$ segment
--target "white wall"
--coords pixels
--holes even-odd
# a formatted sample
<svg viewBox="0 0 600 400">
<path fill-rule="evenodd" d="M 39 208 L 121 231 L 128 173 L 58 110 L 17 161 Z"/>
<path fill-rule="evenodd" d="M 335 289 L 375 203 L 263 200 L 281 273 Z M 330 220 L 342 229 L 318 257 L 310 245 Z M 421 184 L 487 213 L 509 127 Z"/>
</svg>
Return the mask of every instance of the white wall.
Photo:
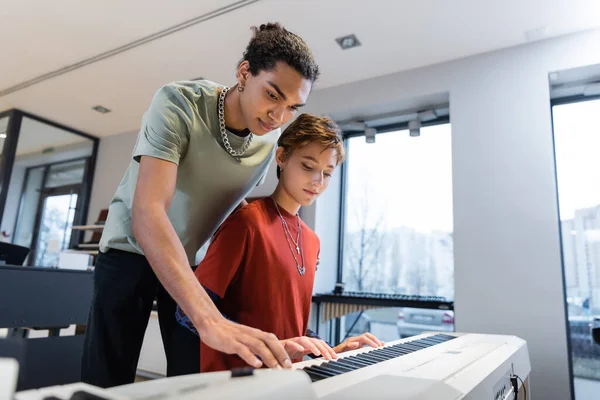
<svg viewBox="0 0 600 400">
<path fill-rule="evenodd" d="M 527 339 L 532 363 L 531 383 L 535 399 L 570 399 L 562 268 L 560 251 L 548 75 L 552 71 L 600 63 L 600 29 L 478 56 L 318 91 L 311 95 L 306 111 L 321 114 L 345 113 L 434 93 L 449 92 L 453 142 L 453 181 L 456 331 L 513 334 Z M 320 208 L 331 208 L 325 197 L 316 204 L 317 232 L 323 237 L 326 232 L 320 230 L 321 216 Z"/>
<path fill-rule="evenodd" d="M 138 131 L 133 131 L 103 138 L 100 141 L 97 157 L 96 166 L 89 207 L 88 212 L 87 223 L 91 224 L 95 222 L 101 210 L 109 207 L 110 202 L 130 162 Z"/>
</svg>

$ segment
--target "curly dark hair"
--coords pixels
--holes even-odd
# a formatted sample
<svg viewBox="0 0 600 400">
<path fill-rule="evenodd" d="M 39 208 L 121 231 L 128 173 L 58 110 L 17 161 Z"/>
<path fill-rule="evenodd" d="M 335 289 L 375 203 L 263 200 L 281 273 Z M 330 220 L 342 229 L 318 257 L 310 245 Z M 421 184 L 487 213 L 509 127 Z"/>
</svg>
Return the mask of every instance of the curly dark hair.
<svg viewBox="0 0 600 400">
<path fill-rule="evenodd" d="M 252 27 L 254 34 L 248 45 L 238 66 L 244 61 L 248 61 L 250 71 L 255 77 L 261 71 L 272 71 L 275 67 L 277 62 L 284 62 L 294 69 L 306 79 L 310 80 L 312 84 L 317 80 L 320 73 L 319 69 L 307 44 L 297 35 L 287 30 L 278 23 L 269 23 L 260 25 L 260 27 Z"/>
</svg>

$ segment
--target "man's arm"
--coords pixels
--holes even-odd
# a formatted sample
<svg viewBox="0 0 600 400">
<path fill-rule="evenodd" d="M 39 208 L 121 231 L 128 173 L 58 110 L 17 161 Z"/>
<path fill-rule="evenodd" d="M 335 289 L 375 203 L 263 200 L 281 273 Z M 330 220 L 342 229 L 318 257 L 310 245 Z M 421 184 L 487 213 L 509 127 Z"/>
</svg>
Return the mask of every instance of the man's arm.
<svg viewBox="0 0 600 400">
<path fill-rule="evenodd" d="M 159 280 L 175 301 L 189 317 L 201 336 L 204 343 L 213 349 L 229 354 L 237 354 L 249 364 L 259 368 L 262 364 L 256 355 L 269 367 L 281 366 L 290 368 L 291 362 L 287 354 L 275 335 L 229 321 L 222 316 L 196 278 L 189 265 L 184 248 L 168 218 L 167 213 L 175 191 L 177 168 L 176 164 L 155 158 L 145 156 L 141 157 L 137 183 L 133 201 L 132 220 L 133 233 Z"/>
</svg>

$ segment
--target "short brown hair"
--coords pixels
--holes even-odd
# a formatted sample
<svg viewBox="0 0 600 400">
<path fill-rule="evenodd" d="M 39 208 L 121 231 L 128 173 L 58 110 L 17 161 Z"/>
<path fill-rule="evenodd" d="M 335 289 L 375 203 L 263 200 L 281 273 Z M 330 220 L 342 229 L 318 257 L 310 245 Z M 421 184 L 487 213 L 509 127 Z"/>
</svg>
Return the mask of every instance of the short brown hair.
<svg viewBox="0 0 600 400">
<path fill-rule="evenodd" d="M 294 151 L 310 143 L 316 142 L 327 147 L 327 149 L 332 148 L 336 150 L 337 166 L 345 160 L 345 151 L 341 132 L 337 124 L 329 118 L 316 116 L 311 114 L 305 113 L 297 117 L 284 131 L 279 138 L 278 142 L 278 146 L 284 149 L 283 158 L 287 160 Z M 277 178 L 280 178 L 280 169 L 278 165 L 277 170 Z"/>
</svg>

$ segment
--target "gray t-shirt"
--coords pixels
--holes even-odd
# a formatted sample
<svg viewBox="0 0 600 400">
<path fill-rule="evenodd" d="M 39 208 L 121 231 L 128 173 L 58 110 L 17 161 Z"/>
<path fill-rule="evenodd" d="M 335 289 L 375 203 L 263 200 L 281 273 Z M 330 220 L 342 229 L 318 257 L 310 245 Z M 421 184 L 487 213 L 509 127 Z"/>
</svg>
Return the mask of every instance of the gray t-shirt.
<svg viewBox="0 0 600 400">
<path fill-rule="evenodd" d="M 131 221 L 132 207 L 141 156 L 148 156 L 169 161 L 178 165 L 175 194 L 167 214 L 185 249 L 190 265 L 195 265 L 195 254 L 224 220 L 264 177 L 273 158 L 280 133 L 279 129 L 262 136 L 255 136 L 249 148 L 238 162 L 225 150 L 220 134 L 218 116 L 218 90 L 221 86 L 207 80 L 173 83 L 160 88 L 153 99 L 149 110 L 145 113 L 130 164 L 110 204 L 108 216 L 100 243 L 100 251 L 105 252 L 110 248 L 144 254 L 132 232 Z M 247 139 L 227 132 L 230 143 L 234 150 L 238 151 Z"/>
</svg>

